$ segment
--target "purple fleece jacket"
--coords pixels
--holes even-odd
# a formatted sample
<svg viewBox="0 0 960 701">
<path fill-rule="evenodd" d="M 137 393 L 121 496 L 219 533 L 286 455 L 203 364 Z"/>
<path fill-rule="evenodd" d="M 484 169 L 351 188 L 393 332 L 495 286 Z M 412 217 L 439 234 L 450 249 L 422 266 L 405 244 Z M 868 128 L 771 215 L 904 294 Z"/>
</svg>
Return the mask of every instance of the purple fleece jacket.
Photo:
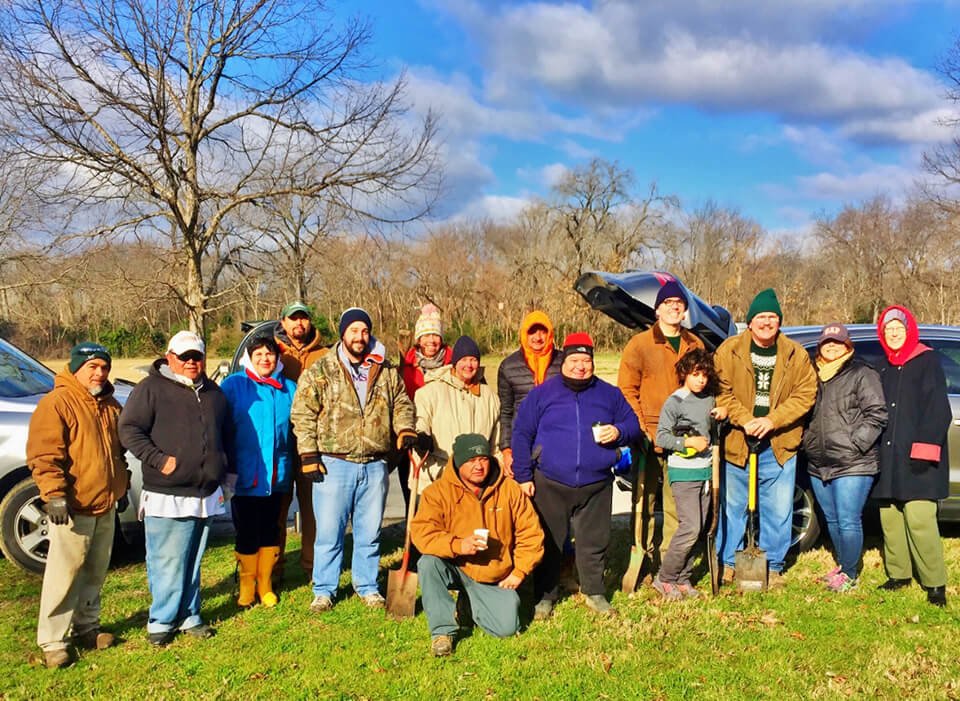
<svg viewBox="0 0 960 701">
<path fill-rule="evenodd" d="M 542 448 L 536 467 L 548 478 L 573 488 L 612 478 L 611 468 L 617 461 L 617 448 L 636 442 L 642 433 L 635 413 L 617 387 L 597 378 L 584 391 L 576 392 L 564 385 L 562 376 L 556 376 L 535 387 L 519 405 L 512 435 L 513 467 L 516 481 L 521 483 L 533 480 L 532 453 L 537 445 Z M 621 433 L 614 444 L 599 445 L 593 440 L 592 427 L 594 423 L 613 424 Z"/>
</svg>

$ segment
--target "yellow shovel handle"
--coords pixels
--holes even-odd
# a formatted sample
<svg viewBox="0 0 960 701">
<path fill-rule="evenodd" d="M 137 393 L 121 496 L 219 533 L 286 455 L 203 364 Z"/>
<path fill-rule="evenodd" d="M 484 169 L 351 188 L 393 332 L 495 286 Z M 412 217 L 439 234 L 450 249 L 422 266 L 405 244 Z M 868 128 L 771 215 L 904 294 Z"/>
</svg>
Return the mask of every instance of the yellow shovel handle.
<svg viewBox="0 0 960 701">
<path fill-rule="evenodd" d="M 748 497 L 748 511 L 755 512 L 757 507 L 756 503 L 757 497 L 757 456 L 753 451 L 749 454 Z"/>
</svg>

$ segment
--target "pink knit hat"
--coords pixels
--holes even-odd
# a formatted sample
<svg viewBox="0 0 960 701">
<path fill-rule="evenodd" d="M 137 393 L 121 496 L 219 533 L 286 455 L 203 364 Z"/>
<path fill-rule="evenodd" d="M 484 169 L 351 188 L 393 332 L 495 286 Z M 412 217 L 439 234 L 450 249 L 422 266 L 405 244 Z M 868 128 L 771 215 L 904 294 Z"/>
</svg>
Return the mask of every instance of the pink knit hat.
<svg viewBox="0 0 960 701">
<path fill-rule="evenodd" d="M 414 341 L 418 341 L 423 336 L 429 334 L 435 334 L 442 337 L 443 333 L 442 322 L 439 309 L 433 303 L 427 303 L 421 308 L 421 313 L 416 322 L 415 326 Z"/>
</svg>

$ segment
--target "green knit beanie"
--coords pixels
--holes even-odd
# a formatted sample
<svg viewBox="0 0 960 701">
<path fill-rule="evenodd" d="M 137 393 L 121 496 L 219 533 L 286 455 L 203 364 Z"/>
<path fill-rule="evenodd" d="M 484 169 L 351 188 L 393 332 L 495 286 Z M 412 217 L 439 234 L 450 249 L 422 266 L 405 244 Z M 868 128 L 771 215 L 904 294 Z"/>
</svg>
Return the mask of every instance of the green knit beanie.
<svg viewBox="0 0 960 701">
<path fill-rule="evenodd" d="M 779 318 L 782 324 L 783 314 L 775 292 L 771 287 L 758 293 L 751 303 L 748 310 L 746 320 L 748 326 L 755 315 L 762 313 L 775 313 Z"/>
<path fill-rule="evenodd" d="M 492 453 L 489 443 L 486 438 L 478 434 L 463 434 L 456 437 L 453 446 L 453 462 L 455 467 L 459 468 L 462 464 L 475 457 L 491 457 Z"/>
</svg>

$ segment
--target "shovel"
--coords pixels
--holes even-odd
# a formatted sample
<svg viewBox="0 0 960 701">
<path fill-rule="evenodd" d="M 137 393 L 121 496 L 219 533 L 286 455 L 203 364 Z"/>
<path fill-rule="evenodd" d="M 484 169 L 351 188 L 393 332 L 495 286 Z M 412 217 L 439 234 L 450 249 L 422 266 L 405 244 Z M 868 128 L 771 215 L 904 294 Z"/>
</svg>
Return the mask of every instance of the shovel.
<svg viewBox="0 0 960 701">
<path fill-rule="evenodd" d="M 721 443 L 726 420 L 721 421 L 713 421 L 711 425 L 712 462 L 711 487 L 712 516 L 711 524 L 707 532 L 705 556 L 708 564 L 710 577 L 712 595 L 716 596 L 719 592 L 719 564 L 716 546 L 716 534 L 719 516 L 719 482 L 720 464 L 722 452 Z"/>
<path fill-rule="evenodd" d="M 766 591 L 768 582 L 768 565 L 766 552 L 756 546 L 757 534 L 757 456 L 756 452 L 757 440 L 748 436 L 747 441 L 749 453 L 748 460 L 748 511 L 745 537 L 746 541 L 746 549 L 735 551 L 735 576 L 740 592 L 757 591 Z"/>
<path fill-rule="evenodd" d="M 386 615 L 398 620 L 414 617 L 417 596 L 418 580 L 417 574 L 408 570 L 411 546 L 411 524 L 415 514 L 419 489 L 419 480 L 420 470 L 429 453 L 425 453 L 423 458 L 416 462 L 412 449 L 409 453 L 410 463 L 413 467 L 413 479 L 416 489 L 412 494 L 408 505 L 403 556 L 400 569 L 388 572 L 386 604 Z"/>
<path fill-rule="evenodd" d="M 640 478 L 645 466 L 647 447 L 644 442 L 642 448 L 634 452 L 635 460 L 631 483 L 632 490 L 631 499 L 632 508 L 630 521 L 633 540 L 628 567 L 622 578 L 621 589 L 623 593 L 629 594 L 634 592 L 640 577 L 645 555 L 642 544 L 642 540 L 644 500 L 641 493 Z"/>
</svg>

